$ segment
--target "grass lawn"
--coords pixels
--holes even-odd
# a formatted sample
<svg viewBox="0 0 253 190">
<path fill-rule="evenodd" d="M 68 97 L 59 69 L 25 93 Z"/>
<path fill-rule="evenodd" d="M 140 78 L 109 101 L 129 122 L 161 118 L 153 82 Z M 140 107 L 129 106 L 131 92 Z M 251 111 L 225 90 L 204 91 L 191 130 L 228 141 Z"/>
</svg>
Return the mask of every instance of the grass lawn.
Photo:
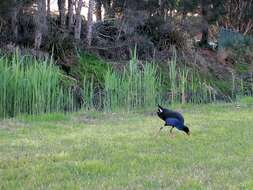
<svg viewBox="0 0 253 190">
<path fill-rule="evenodd" d="M 247 108 L 238 109 L 231 105 L 208 105 L 204 106 L 186 106 L 180 109 L 184 114 L 186 122 L 191 130 L 191 137 L 173 129 L 174 137 L 169 136 L 169 127 L 165 129 L 157 136 L 158 128 L 164 124 L 157 116 L 150 113 L 120 113 L 116 114 L 94 113 L 77 113 L 69 115 L 59 114 L 50 114 L 33 117 L 29 116 L 24 116 L 14 119 L 0 121 L 0 189 L 84 189 L 112 189 L 116 190 L 125 189 L 183 189 L 187 190 L 198 189 L 212 189 L 216 190 L 225 189 L 231 190 L 236 189 L 253 189 L 253 109 Z"/>
</svg>

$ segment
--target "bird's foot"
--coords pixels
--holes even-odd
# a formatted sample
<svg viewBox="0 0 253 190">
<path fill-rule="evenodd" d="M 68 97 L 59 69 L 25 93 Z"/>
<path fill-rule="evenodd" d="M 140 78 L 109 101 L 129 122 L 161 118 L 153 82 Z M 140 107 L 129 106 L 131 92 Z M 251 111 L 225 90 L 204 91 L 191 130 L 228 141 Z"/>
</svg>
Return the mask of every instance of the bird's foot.
<svg viewBox="0 0 253 190">
<path fill-rule="evenodd" d="M 157 137 L 160 133 L 163 128 L 164 127 L 160 127 L 159 131 L 157 132 L 155 136 Z"/>
<path fill-rule="evenodd" d="M 169 133 L 169 137 L 171 138 L 175 138 L 176 137 L 175 133 Z"/>
</svg>

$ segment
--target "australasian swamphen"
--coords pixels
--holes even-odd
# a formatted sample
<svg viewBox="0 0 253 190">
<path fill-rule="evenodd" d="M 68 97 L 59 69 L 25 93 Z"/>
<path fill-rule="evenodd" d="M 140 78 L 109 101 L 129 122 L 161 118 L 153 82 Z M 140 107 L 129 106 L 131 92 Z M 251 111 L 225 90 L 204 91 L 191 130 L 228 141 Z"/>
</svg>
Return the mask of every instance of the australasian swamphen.
<svg viewBox="0 0 253 190">
<path fill-rule="evenodd" d="M 171 126 L 170 133 L 172 133 L 172 129 L 175 127 L 176 128 L 179 130 L 183 131 L 188 135 L 190 135 L 190 132 L 188 127 L 184 125 L 184 119 L 182 115 L 178 112 L 173 111 L 162 107 L 163 106 L 158 105 L 158 109 L 157 114 L 161 119 L 165 121 L 165 122 L 164 126 L 162 126 L 159 131 L 161 131 L 165 125 L 166 126 Z"/>
</svg>

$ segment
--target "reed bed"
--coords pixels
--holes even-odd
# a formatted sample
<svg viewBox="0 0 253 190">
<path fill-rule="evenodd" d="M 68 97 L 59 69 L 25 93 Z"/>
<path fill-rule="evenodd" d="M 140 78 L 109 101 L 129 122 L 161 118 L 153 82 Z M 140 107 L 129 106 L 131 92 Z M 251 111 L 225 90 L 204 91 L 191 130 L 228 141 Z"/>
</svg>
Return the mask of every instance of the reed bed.
<svg viewBox="0 0 253 190">
<path fill-rule="evenodd" d="M 0 58 L 0 105 L 0 117 L 14 117 L 20 114 L 31 114 L 33 115 L 48 112 L 58 112 L 66 110 L 74 110 L 74 103 L 73 94 L 71 88 L 64 88 L 61 84 L 61 78 L 62 76 L 60 70 L 49 61 L 40 61 L 27 57 L 21 57 L 16 54 L 10 58 L 4 57 Z"/>
<path fill-rule="evenodd" d="M 159 74 L 157 64 L 146 62 L 145 64 L 141 64 L 137 59 L 136 50 L 132 51 L 132 57 L 128 65 L 124 68 L 123 72 L 118 72 L 110 68 L 106 73 L 104 77 L 104 84 L 103 89 L 95 90 L 95 88 L 93 80 L 88 80 L 84 79 L 83 90 L 83 94 L 85 101 L 84 108 L 88 109 L 95 108 L 100 108 L 105 111 L 114 111 L 125 110 L 129 111 L 137 109 L 145 109 L 153 107 L 160 103 L 166 104 L 167 103 L 207 103 L 216 101 L 217 91 L 210 83 L 202 79 L 197 72 L 184 66 L 185 67 L 179 66 L 176 52 L 174 52 L 173 58 L 168 63 L 168 77 L 163 76 L 166 74 Z M 164 80 L 168 80 L 166 86 Z"/>
<path fill-rule="evenodd" d="M 178 63 L 176 51 L 174 51 L 172 59 L 168 61 L 169 72 L 169 83 L 168 87 L 167 92 L 169 92 L 169 97 L 167 96 L 166 100 L 172 103 L 204 103 L 215 102 L 216 100 L 217 90 L 212 86 L 210 82 L 206 82 L 208 81 L 202 79 L 198 73 L 192 69 L 190 69 L 185 66 L 179 66 L 179 61 Z"/>
<path fill-rule="evenodd" d="M 81 91 L 82 101 L 81 108 L 88 110 L 93 109 L 114 112 L 122 110 L 129 111 L 139 109 L 149 109 L 154 107 L 158 104 L 177 103 L 191 103 L 195 104 L 215 102 L 220 92 L 213 86 L 211 81 L 204 80 L 197 72 L 184 66 L 180 65 L 175 51 L 172 59 L 168 61 L 166 73 L 158 72 L 158 64 L 150 62 L 142 63 L 138 61 L 136 51 L 134 49 L 131 60 L 122 72 L 115 71 L 110 67 L 103 76 L 103 84 L 96 82 L 95 76 L 85 76 L 81 85 Z M 81 106 L 76 104 L 76 97 L 73 90 L 73 86 L 65 84 L 66 78 L 54 64 L 49 60 L 41 61 L 27 57 L 21 57 L 16 54 L 9 58 L 5 57 L 0 57 L 0 118 L 10 117 L 14 117 L 20 114 L 27 114 L 36 115 L 41 113 L 71 111 L 77 110 Z M 250 81 L 238 80 L 232 72 L 231 99 L 235 100 L 245 95 L 252 96 L 253 88 L 253 76 Z"/>
<path fill-rule="evenodd" d="M 157 102 L 160 99 L 161 79 L 157 74 L 157 69 L 155 65 L 151 63 L 147 63 L 142 65 L 138 63 L 136 52 L 134 52 L 129 64 L 122 73 L 118 73 L 110 69 L 108 71 L 105 76 L 104 101 L 104 110 L 109 111 L 115 111 L 123 109 L 129 111 L 138 108 L 146 108 L 155 106 Z"/>
</svg>

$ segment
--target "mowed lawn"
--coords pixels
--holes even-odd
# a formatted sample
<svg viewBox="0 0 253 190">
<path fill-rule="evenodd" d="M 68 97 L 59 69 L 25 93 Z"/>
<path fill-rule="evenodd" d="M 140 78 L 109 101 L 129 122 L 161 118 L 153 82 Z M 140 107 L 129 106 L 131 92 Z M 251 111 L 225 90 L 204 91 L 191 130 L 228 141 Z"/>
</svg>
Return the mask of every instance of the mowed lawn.
<svg viewBox="0 0 253 190">
<path fill-rule="evenodd" d="M 225 189 L 231 190 L 236 189 L 253 189 L 253 108 L 242 108 L 238 109 L 232 105 L 207 105 L 205 106 L 185 106 L 185 108 L 174 107 L 182 112 L 191 131 L 191 137 L 173 129 L 173 136 L 169 135 L 169 127 L 157 135 L 158 130 L 164 123 L 155 115 L 150 112 L 140 113 L 89 113 L 81 112 L 69 115 L 59 114 L 51 114 L 33 117 L 29 116 L 24 116 L 14 119 L 0 121 L 0 189 L 85 189 L 97 190 L 110 189 L 116 190 L 127 189 L 183 189 L 187 190 L 198 189 L 212 189 L 216 190 Z"/>
</svg>

